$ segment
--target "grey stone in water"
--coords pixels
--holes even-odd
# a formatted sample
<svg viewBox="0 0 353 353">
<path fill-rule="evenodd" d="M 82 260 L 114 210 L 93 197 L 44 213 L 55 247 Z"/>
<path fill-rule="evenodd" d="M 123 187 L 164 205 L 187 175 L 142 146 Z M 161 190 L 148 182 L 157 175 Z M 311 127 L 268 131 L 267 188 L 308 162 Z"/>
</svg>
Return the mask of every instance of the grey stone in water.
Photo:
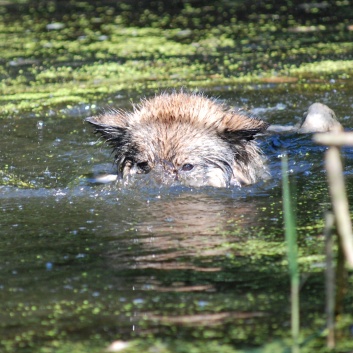
<svg viewBox="0 0 353 353">
<path fill-rule="evenodd" d="M 314 103 L 309 107 L 307 112 L 304 114 L 304 118 L 300 124 L 292 126 L 286 126 L 273 124 L 268 127 L 267 132 L 274 133 L 313 133 L 335 131 L 343 131 L 343 127 L 338 121 L 334 112 L 334 111 L 324 104 L 320 103 Z"/>
<path fill-rule="evenodd" d="M 321 132 L 338 131 L 342 131 L 343 129 L 342 125 L 338 122 L 335 114 L 333 110 L 332 110 L 327 106 L 321 103 L 314 103 L 309 107 L 303 120 L 298 130 L 299 133 L 310 133 Z"/>
</svg>

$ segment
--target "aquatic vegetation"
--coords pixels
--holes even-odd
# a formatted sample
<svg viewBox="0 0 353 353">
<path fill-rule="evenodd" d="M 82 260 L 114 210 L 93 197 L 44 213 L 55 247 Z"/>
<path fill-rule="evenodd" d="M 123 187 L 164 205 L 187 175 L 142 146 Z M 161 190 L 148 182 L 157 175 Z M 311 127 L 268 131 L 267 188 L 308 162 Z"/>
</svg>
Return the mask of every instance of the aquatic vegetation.
<svg viewBox="0 0 353 353">
<path fill-rule="evenodd" d="M 36 186 L 31 182 L 22 180 L 22 178 L 15 174 L 10 172 L 5 166 L 5 170 L 0 170 L 0 187 L 3 186 L 13 186 L 17 188 L 33 188 Z"/>
<path fill-rule="evenodd" d="M 300 351 L 299 345 L 300 325 L 300 300 L 299 296 L 300 290 L 300 273 L 298 267 L 298 251 L 296 225 L 296 211 L 292 204 L 293 199 L 291 193 L 288 175 L 288 158 L 286 154 L 282 158 L 282 191 L 284 223 L 285 235 L 287 246 L 287 255 L 289 267 L 289 271 L 291 286 L 291 318 L 292 348 L 292 353 L 299 353 Z"/>
<path fill-rule="evenodd" d="M 353 49 L 347 25 L 339 24 L 314 27 L 308 32 L 301 30 L 300 23 L 290 16 L 286 19 L 281 17 L 282 7 L 278 15 L 271 14 L 271 7 L 260 8 L 244 16 L 244 7 L 240 3 L 230 7 L 226 2 L 219 7 L 209 6 L 202 9 L 187 3 L 184 8 L 175 7 L 176 13 L 172 16 L 166 12 L 157 15 L 158 10 L 153 8 L 136 13 L 133 4 L 124 3 L 115 8 L 107 4 L 97 8 L 88 2 L 72 3 L 73 8 L 78 12 L 57 17 L 57 21 L 50 20 L 50 15 L 58 4 L 35 6 L 29 1 L 22 5 L 31 15 L 25 12 L 13 14 L 10 6 L 3 8 L 0 14 L 0 39 L 2 43 L 2 61 L 0 65 L 0 116 L 30 112 L 37 113 L 71 104 L 84 103 L 97 103 L 126 90 L 143 93 L 174 87 L 183 87 L 200 89 L 214 86 L 235 87 L 241 84 L 244 91 L 261 82 L 273 82 L 278 84 L 295 83 L 299 90 L 320 78 L 322 89 L 338 87 L 344 89 L 342 79 L 346 84 L 353 70 L 352 62 L 348 57 L 342 60 L 341 55 L 349 56 Z M 324 34 L 335 25 L 336 36 L 328 43 Z M 335 5 L 338 11 L 346 11 L 343 3 Z M 339 78 L 341 82 L 334 85 L 332 78 Z M 221 20 L 224 16 L 222 6 L 227 10 L 227 17 Z"/>
</svg>

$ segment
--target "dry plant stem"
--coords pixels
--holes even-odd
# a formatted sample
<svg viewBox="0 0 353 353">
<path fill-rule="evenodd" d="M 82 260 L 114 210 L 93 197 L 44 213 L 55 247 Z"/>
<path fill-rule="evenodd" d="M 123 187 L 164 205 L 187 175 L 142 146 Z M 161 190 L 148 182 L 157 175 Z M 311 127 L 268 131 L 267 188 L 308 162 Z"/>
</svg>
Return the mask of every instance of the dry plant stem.
<svg viewBox="0 0 353 353">
<path fill-rule="evenodd" d="M 350 267 L 353 267 L 353 242 L 352 225 L 350 217 L 349 208 L 345 187 L 342 164 L 339 147 L 335 146 L 330 146 L 325 155 L 325 162 L 332 204 L 337 226 L 337 229 L 346 259 Z"/>
<path fill-rule="evenodd" d="M 319 144 L 331 146 L 331 145 L 336 146 L 353 146 L 353 132 L 342 132 L 340 133 L 336 132 L 334 133 L 331 132 L 327 133 L 318 133 L 314 135 L 313 136 L 314 143 L 315 142 Z"/>
<path fill-rule="evenodd" d="M 341 242 L 338 242 L 338 251 L 337 256 L 336 275 L 335 273 L 336 280 L 335 313 L 336 317 L 343 314 L 344 310 L 344 300 L 346 296 L 348 288 L 348 273 L 347 269 L 345 265 L 345 258 L 342 247 Z"/>
<path fill-rule="evenodd" d="M 325 213 L 325 227 L 324 231 L 325 239 L 326 265 L 325 281 L 326 295 L 326 305 L 327 327 L 328 332 L 327 339 L 327 347 L 332 350 L 335 346 L 335 336 L 334 332 L 335 314 L 335 274 L 333 264 L 333 247 L 334 243 L 332 231 L 335 222 L 334 215 L 330 212 Z"/>
</svg>

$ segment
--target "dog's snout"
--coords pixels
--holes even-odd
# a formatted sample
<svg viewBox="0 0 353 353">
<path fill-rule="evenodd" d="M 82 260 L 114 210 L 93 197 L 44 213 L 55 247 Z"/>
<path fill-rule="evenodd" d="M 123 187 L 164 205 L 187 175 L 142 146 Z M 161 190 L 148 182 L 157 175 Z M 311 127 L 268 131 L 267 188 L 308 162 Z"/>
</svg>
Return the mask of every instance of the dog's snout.
<svg viewBox="0 0 353 353">
<path fill-rule="evenodd" d="M 179 179 L 178 176 L 178 170 L 174 165 L 173 163 L 167 160 L 162 160 L 161 163 L 163 169 L 166 175 L 171 178 L 177 181 Z"/>
</svg>

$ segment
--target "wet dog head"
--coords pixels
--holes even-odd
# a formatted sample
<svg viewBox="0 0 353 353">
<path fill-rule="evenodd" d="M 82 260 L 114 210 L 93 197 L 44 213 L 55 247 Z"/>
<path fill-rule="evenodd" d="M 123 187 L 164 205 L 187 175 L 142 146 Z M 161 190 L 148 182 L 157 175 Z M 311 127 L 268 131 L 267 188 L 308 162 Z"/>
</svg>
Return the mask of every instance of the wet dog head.
<svg viewBox="0 0 353 353">
<path fill-rule="evenodd" d="M 153 172 L 159 177 L 162 182 L 177 180 L 187 185 L 194 186 L 208 185 L 220 187 L 225 187 L 229 185 L 241 185 L 253 183 L 259 179 L 266 170 L 262 154 L 254 140 L 254 135 L 267 129 L 267 123 L 233 111 L 216 101 L 197 94 L 187 94 L 182 93 L 162 94 L 150 99 L 142 101 L 132 112 L 118 111 L 112 111 L 102 115 L 85 119 L 90 123 L 94 125 L 96 132 L 100 133 L 115 150 L 119 176 L 123 178 L 129 175 Z"/>
</svg>

